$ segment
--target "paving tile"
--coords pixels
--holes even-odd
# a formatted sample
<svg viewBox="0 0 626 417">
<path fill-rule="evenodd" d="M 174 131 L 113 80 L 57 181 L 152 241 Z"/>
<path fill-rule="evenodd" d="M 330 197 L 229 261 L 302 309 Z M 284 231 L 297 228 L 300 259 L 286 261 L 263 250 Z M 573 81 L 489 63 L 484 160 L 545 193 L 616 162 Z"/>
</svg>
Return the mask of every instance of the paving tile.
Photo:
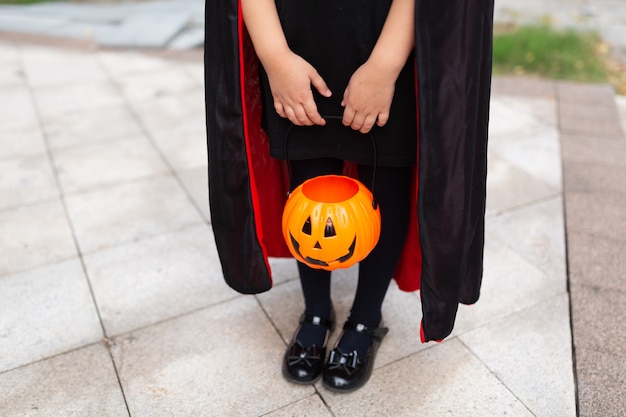
<svg viewBox="0 0 626 417">
<path fill-rule="evenodd" d="M 542 271 L 548 276 L 565 277 L 565 236 L 563 214 L 563 204 L 561 196 L 554 198 L 496 216 L 489 217 L 486 223 L 486 230 L 498 238 L 514 251 L 522 256 Z"/>
<path fill-rule="evenodd" d="M 111 105 L 118 105 L 123 103 L 123 98 L 112 83 L 106 82 L 90 82 L 88 83 L 74 83 L 58 86 L 41 87 L 34 90 L 36 102 L 43 119 L 48 119 L 69 112 L 85 109 L 90 109 L 103 107 Z"/>
<path fill-rule="evenodd" d="M 178 12 L 174 11 L 166 14 L 158 13 L 152 13 L 148 10 L 144 10 L 141 14 L 134 14 L 129 16 L 120 24 L 113 27 L 108 31 L 101 31 L 96 34 L 96 39 L 101 45 L 110 46 L 153 47 L 164 47 L 171 38 L 184 28 L 189 18 L 188 12 Z"/>
<path fill-rule="evenodd" d="M 183 66 L 192 77 L 202 86 L 204 86 L 204 64 L 200 62 L 197 63 L 193 62 L 189 63 L 183 64 Z"/>
<path fill-rule="evenodd" d="M 76 52 L 60 52 L 53 49 L 49 50 L 41 48 L 25 48 L 22 53 L 22 63 L 26 77 L 32 87 L 41 87 L 68 84 L 106 81 L 109 78 L 100 65 L 96 57 L 91 54 Z"/>
<path fill-rule="evenodd" d="M 623 356 L 617 356 L 600 348 L 586 349 L 577 348 L 576 353 L 577 383 L 578 391 L 579 415 L 587 417 L 620 417 L 626 415 L 626 404 L 624 400 L 624 386 L 626 386 L 626 363 L 622 360 Z"/>
<path fill-rule="evenodd" d="M 505 95 L 511 95 L 525 98 L 530 97 L 550 98 L 555 96 L 556 92 L 555 82 L 536 78 L 509 76 L 494 76 L 492 80 L 492 96 L 499 97 Z"/>
<path fill-rule="evenodd" d="M 485 247 L 484 270 L 480 299 L 473 305 L 460 305 L 453 335 L 462 334 L 476 328 L 519 312 L 532 306 L 544 300 L 553 298 L 557 295 L 565 294 L 567 290 L 565 274 L 553 274 L 549 275 L 543 272 L 513 249 L 509 248 L 504 241 L 488 233 L 486 237 Z"/>
<path fill-rule="evenodd" d="M 498 214 L 514 208 L 555 196 L 559 194 L 559 188 L 551 184 L 520 169 L 505 159 L 492 153 L 488 159 L 487 192 L 487 207 L 486 211 L 488 215 Z"/>
<path fill-rule="evenodd" d="M 561 155 L 559 143 L 559 138 L 556 129 L 551 129 L 527 137 L 509 138 L 504 138 L 501 140 L 491 141 L 489 149 L 490 153 L 489 157 L 494 154 L 505 160 L 509 163 L 521 169 L 527 173 L 557 189 L 561 189 L 562 185 L 562 176 Z"/>
<path fill-rule="evenodd" d="M 59 191 L 57 187 L 52 168 L 47 154 L 38 154 L 40 155 L 0 160 L 0 210 L 26 204 L 53 199 L 59 197 Z"/>
<path fill-rule="evenodd" d="M 88 190 L 100 186 L 107 185 L 165 174 L 169 171 L 169 169 L 151 143 L 144 137 L 137 137 L 103 143 L 98 143 L 66 150 L 54 151 L 54 159 L 62 186 L 66 193 Z"/>
<path fill-rule="evenodd" d="M 561 81 L 556 84 L 558 97 L 561 104 L 567 103 L 576 104 L 584 103 L 589 106 L 597 108 L 599 106 L 613 107 L 615 94 L 613 88 L 607 84 L 596 84 L 572 82 Z"/>
<path fill-rule="evenodd" d="M 566 198 L 566 219 L 568 232 L 585 233 L 603 237 L 612 240 L 625 240 L 624 233 L 626 229 L 626 212 L 623 208 L 626 204 L 626 196 L 622 194 L 598 193 L 568 192 Z"/>
<path fill-rule="evenodd" d="M 13 86 L 4 86 L 2 92 L 2 100 L 0 100 L 0 114 L 2 114 L 2 131 L 13 131 L 23 129 L 30 129 L 39 125 L 39 120 L 29 91 L 26 86 L 18 85 Z"/>
<path fill-rule="evenodd" d="M 498 97 L 492 97 L 490 104 L 489 138 L 491 142 L 504 138 L 527 137 L 535 134 L 538 132 L 545 132 L 546 128 L 553 127 L 545 121 L 536 117 L 532 112 L 526 111 L 516 108 L 515 101 L 509 99 Z"/>
<path fill-rule="evenodd" d="M 623 181 L 626 177 L 626 164 L 623 166 L 611 166 L 596 164 L 581 163 L 568 161 L 565 166 L 565 191 L 568 193 L 572 192 L 596 194 L 602 193 L 611 194 L 621 194 L 626 196 L 626 186 Z M 626 153 L 621 155 L 626 158 Z M 623 142 L 626 146 L 626 141 Z"/>
<path fill-rule="evenodd" d="M 313 395 L 304 399 L 265 415 L 263 417 L 304 417 L 317 416 L 321 417 L 325 416 L 329 417 L 334 416 L 328 409 L 318 395 Z"/>
<path fill-rule="evenodd" d="M 102 331 L 85 276 L 78 260 L 69 260 L 19 273 L 0 277 L 0 352 L 0 372 L 96 342 L 102 338 Z"/>
<path fill-rule="evenodd" d="M 176 170 L 187 170 L 197 168 L 206 168 L 208 165 L 208 159 L 206 129 L 199 125 L 175 130 L 169 130 L 162 132 L 154 132 L 152 135 L 157 145 L 165 157 L 174 168 Z"/>
<path fill-rule="evenodd" d="M 142 134 L 141 127 L 126 104 L 117 104 L 108 106 L 70 111 L 43 117 L 43 124 L 51 149 L 56 150 L 117 139 L 136 137 Z"/>
<path fill-rule="evenodd" d="M 292 258 L 269 258 L 269 262 L 272 273 L 272 277 L 274 285 L 276 285 L 299 278 L 296 261 Z"/>
<path fill-rule="evenodd" d="M 197 89 L 197 84 L 180 66 L 170 67 L 161 70 L 123 75 L 117 75 L 115 78 L 117 83 L 121 85 L 124 94 L 130 101 L 147 99 L 176 94 Z"/>
<path fill-rule="evenodd" d="M 0 74 L 0 88 L 3 88 L 13 86 L 21 87 L 25 86 L 25 79 L 23 71 L 21 66 L 19 63 L 9 62 L 2 62 L 0 65 L 2 65 L 3 70 Z M 0 54 L 2 53 L 0 50 Z"/>
<path fill-rule="evenodd" d="M 624 358 L 626 354 L 626 330 L 624 326 L 626 319 L 626 298 L 624 289 L 618 291 L 585 284 L 571 284 L 572 322 L 574 333 L 574 343 L 576 351 L 585 350 L 601 350 L 618 358 Z"/>
<path fill-rule="evenodd" d="M 101 343 L 63 355 L 0 375 L 0 408 L 4 417 L 23 417 L 94 416 L 121 417 L 129 415 L 107 350 Z"/>
<path fill-rule="evenodd" d="M 566 134 L 574 134 L 591 135 L 610 138 L 618 138 L 622 137 L 624 133 L 613 102 L 611 107 L 601 105 L 593 106 L 586 102 L 582 105 L 578 104 L 570 104 L 561 102 L 559 105 L 559 118 L 561 131 Z"/>
<path fill-rule="evenodd" d="M 9 273 L 25 270 L 76 256 L 76 250 L 69 225 L 62 205 L 59 200 L 26 206 L 11 210 L 0 211 L 0 252 L 3 256 L 0 260 L 0 276 Z"/>
<path fill-rule="evenodd" d="M 236 297 L 238 294 L 228 287 L 224 282 L 212 232 L 206 225 L 199 225 L 138 242 L 94 253 L 84 257 L 87 270 L 106 331 L 108 335 L 117 335 L 201 308 Z"/>
<path fill-rule="evenodd" d="M 570 231 L 567 238 L 568 256 L 568 271 L 569 279 L 572 284 L 585 285 L 609 290 L 626 291 L 623 274 L 626 269 L 626 240 L 612 240 L 605 237 Z"/>
<path fill-rule="evenodd" d="M 205 36 L 205 32 L 203 28 L 199 27 L 200 28 L 194 28 L 186 29 L 169 41 L 168 47 L 177 50 L 182 50 L 202 47 L 204 44 Z"/>
<path fill-rule="evenodd" d="M 202 218 L 173 178 L 169 176 L 163 176 L 110 187 L 70 196 L 66 199 L 69 213 L 72 219 L 81 251 L 87 253 L 113 246 L 152 237 L 170 231 L 177 230 L 190 225 L 203 222 Z"/>
<path fill-rule="evenodd" d="M 280 366 L 284 345 L 253 296 L 241 296 L 234 300 L 170 321 L 135 332 L 125 337 L 117 338 L 112 349 L 131 414 L 135 417 L 183 416 L 259 416 L 289 405 L 302 399 L 310 397 L 314 392 L 312 387 L 289 384 L 281 375 Z"/>
<path fill-rule="evenodd" d="M 101 61 L 110 74 L 114 77 L 136 73 L 147 73 L 155 71 L 161 71 L 179 64 L 164 59 L 153 57 L 137 51 L 117 51 L 113 52 L 107 51 L 99 51 L 98 56 Z"/>
<path fill-rule="evenodd" d="M 0 126 L 0 160 L 10 158 L 31 156 L 46 153 L 47 149 L 42 130 L 38 124 L 33 124 L 28 127 L 10 129 L 5 129 L 4 126 Z"/>
<path fill-rule="evenodd" d="M 177 173 L 182 182 L 184 187 L 189 195 L 191 196 L 196 206 L 206 220 L 209 222 L 211 221 L 208 199 L 208 178 L 207 167 L 202 167 L 189 170 L 180 171 Z"/>
<path fill-rule="evenodd" d="M 504 319 L 460 336 L 461 341 L 475 354 L 504 385 L 537 416 L 576 416 L 574 376 L 572 366 L 571 336 L 569 324 L 569 306 L 567 294 L 563 293 Z"/>
<path fill-rule="evenodd" d="M 21 13 L 4 9 L 0 15 L 0 30 L 11 32 L 42 33 L 50 29 L 63 25 L 68 19 L 61 17 L 31 16 L 25 15 Z"/>
<path fill-rule="evenodd" d="M 571 163 L 584 163 L 611 166 L 626 167 L 626 141 L 618 139 L 612 139 L 599 137 L 591 135 L 586 136 L 567 134 L 561 135 L 562 156 L 565 168 Z"/>
<path fill-rule="evenodd" d="M 20 55 L 19 48 L 15 44 L 3 41 L 0 41 L 0 63 L 5 64 L 20 64 Z"/>
<path fill-rule="evenodd" d="M 165 96 L 152 99 L 131 101 L 130 105 L 136 113 L 143 124 L 150 133 L 153 134 L 170 130 L 176 130 L 181 128 L 181 126 L 204 126 L 205 120 L 205 115 L 204 106 L 201 100 L 202 94 L 196 93 L 186 93 L 173 96 Z"/>
<path fill-rule="evenodd" d="M 377 370 L 373 374 L 366 386 L 349 395 L 333 393 L 322 389 L 321 394 L 335 416 L 404 416 L 419 417 L 460 416 L 487 417 L 508 415 L 529 417 L 533 415 L 488 369 L 457 340 L 453 339 Z"/>
</svg>

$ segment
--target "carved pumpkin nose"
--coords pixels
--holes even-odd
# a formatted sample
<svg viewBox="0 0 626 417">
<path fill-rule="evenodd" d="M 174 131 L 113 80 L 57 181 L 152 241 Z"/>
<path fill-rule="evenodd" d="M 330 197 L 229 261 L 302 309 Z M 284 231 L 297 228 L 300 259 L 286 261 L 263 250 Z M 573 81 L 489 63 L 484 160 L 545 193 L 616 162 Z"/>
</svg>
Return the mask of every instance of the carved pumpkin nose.
<svg viewBox="0 0 626 417">
<path fill-rule="evenodd" d="M 317 240 L 316 243 L 314 246 L 315 249 L 321 249 L 321 246 Z"/>
</svg>

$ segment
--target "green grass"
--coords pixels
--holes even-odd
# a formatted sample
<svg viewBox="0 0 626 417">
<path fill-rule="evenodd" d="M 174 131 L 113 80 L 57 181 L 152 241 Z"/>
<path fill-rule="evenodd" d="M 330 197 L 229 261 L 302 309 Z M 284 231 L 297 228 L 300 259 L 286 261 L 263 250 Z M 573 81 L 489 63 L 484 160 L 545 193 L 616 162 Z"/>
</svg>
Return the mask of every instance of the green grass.
<svg viewBox="0 0 626 417">
<path fill-rule="evenodd" d="M 525 26 L 494 35 L 494 74 L 531 74 L 553 79 L 587 82 L 608 82 L 609 74 L 604 60 L 598 52 L 601 42 L 599 37 L 594 33 L 580 32 L 573 30 L 556 30 L 546 25 Z"/>
</svg>

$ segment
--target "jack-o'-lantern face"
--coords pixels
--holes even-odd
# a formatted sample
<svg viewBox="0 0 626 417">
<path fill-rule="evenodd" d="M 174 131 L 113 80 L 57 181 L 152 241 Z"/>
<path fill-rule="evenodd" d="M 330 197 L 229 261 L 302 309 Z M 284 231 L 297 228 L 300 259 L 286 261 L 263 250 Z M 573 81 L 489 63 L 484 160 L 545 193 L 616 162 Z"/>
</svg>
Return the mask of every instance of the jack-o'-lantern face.
<svg viewBox="0 0 626 417">
<path fill-rule="evenodd" d="M 314 268 L 330 270 L 342 267 L 348 267 L 362 260 L 376 244 L 380 233 L 380 210 L 372 208 L 372 194 L 360 182 L 347 177 L 330 175 L 315 178 L 307 181 L 291 193 L 283 214 L 283 235 L 292 254 L 300 261 Z"/>
</svg>

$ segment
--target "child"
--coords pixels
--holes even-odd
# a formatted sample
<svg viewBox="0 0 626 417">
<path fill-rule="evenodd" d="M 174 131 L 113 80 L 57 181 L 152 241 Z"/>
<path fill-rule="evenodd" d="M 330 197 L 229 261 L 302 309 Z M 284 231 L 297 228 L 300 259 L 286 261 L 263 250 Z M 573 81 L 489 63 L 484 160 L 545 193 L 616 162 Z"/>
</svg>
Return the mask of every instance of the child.
<svg viewBox="0 0 626 417">
<path fill-rule="evenodd" d="M 216 0 L 217 5 L 207 3 L 207 109 L 212 220 L 226 281 L 240 292 L 259 292 L 271 287 L 266 256 L 284 254 L 284 248 L 273 248 L 273 234 L 281 235 L 274 216 L 278 206 L 266 206 L 263 186 L 276 186 L 276 180 L 260 178 L 269 172 L 280 173 L 280 161 L 289 158 L 291 167 L 291 189 L 312 176 L 343 172 L 344 160 L 356 165 L 360 181 L 369 186 L 373 180 L 372 146 L 367 135 L 374 135 L 377 161 L 375 195 L 381 210 L 381 237 L 376 247 L 359 266 L 359 281 L 352 309 L 338 342 L 325 362 L 326 343 L 333 324 L 329 272 L 298 265 L 306 309 L 283 360 L 283 374 L 290 382 L 313 383 L 322 375 L 325 387 L 342 393 L 361 387 L 370 376 L 376 351 L 388 329 L 380 327 L 382 302 L 392 276 L 403 290 L 417 290 L 421 285 L 424 316 L 421 331 L 422 341 L 442 339 L 451 332 L 458 304 L 477 301 L 482 270 L 487 126 L 490 71 L 490 48 L 493 3 L 489 0 L 449 0 L 435 3 L 416 0 L 370 0 L 357 2 L 345 0 L 241 0 L 241 11 L 232 0 Z M 247 222 L 242 228 L 231 213 L 238 211 Z M 275 160 L 258 163 L 268 152 Z M 239 22 L 236 29 L 220 20 Z M 261 125 L 270 142 L 256 149 L 265 139 Z M 233 142 L 246 152 L 233 152 Z M 224 174 L 227 164 L 232 170 L 227 179 Z M 250 49 L 244 23 L 254 48 Z M 251 216 L 241 212 L 242 208 L 250 208 Z M 248 185 L 241 195 L 241 181 Z M 257 73 L 255 54 L 261 64 Z M 233 163 L 244 162 L 243 170 Z M 235 51 L 239 59 L 228 58 Z"/>
</svg>

